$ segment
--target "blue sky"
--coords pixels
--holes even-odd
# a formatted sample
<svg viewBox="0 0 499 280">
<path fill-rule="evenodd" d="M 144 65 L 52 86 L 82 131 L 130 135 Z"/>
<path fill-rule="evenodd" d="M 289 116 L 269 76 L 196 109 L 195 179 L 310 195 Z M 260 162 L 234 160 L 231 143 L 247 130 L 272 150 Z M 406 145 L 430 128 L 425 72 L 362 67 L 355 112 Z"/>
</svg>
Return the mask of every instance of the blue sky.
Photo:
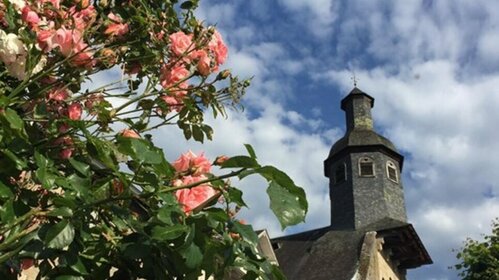
<svg viewBox="0 0 499 280">
<path fill-rule="evenodd" d="M 344 115 L 340 108 L 340 100 L 354 87 L 351 78 L 355 71 L 358 87 L 375 98 L 373 113 L 376 130 L 393 141 L 406 158 L 402 175 L 409 220 L 414 226 L 433 259 L 435 264 L 410 271 L 408 279 L 457 279 L 457 273 L 447 268 L 456 262 L 454 249 L 460 248 L 467 237 L 481 238 L 480 233 L 489 233 L 491 220 L 499 214 L 499 162 L 499 131 L 497 124 L 499 116 L 499 2 L 482 0 L 411 0 L 399 1 L 377 0 L 235 0 L 231 1 L 201 0 L 197 17 L 217 26 L 229 46 L 229 58 L 225 67 L 241 77 L 253 77 L 251 88 L 243 100 L 244 112 L 231 111 L 228 118 L 208 119 L 215 131 L 214 140 L 203 145 L 183 140 L 182 132 L 172 129 L 158 130 L 153 136 L 170 160 L 175 160 L 179 154 L 191 149 L 195 152 L 205 152 L 210 159 L 222 154 L 229 155 L 245 154 L 244 143 L 252 143 L 261 163 L 274 165 L 286 171 L 307 193 L 309 212 L 306 223 L 281 231 L 278 222 L 269 209 L 263 181 L 251 177 L 235 184 L 241 187 L 249 207 L 240 216 L 252 223 L 256 229 L 266 228 L 274 237 L 330 225 L 328 180 L 323 176 L 323 163 L 333 143 L 344 135 Z"/>
<path fill-rule="evenodd" d="M 311 209 L 306 223 L 281 232 L 275 219 L 266 208 L 268 204 L 261 181 L 255 179 L 240 183 L 251 208 L 241 214 L 258 228 L 267 228 L 275 236 L 321 227 L 329 223 L 328 183 L 323 174 L 323 162 L 332 144 L 344 134 L 344 117 L 338 102 L 352 89 L 351 75 L 355 72 L 359 88 L 376 98 L 373 113 L 377 130 L 391 139 L 406 157 L 403 176 L 409 220 L 415 227 L 435 262 L 433 266 L 426 266 L 409 273 L 409 279 L 457 279 L 456 272 L 447 268 L 456 262 L 454 249 L 460 248 L 466 237 L 480 238 L 480 233 L 490 232 L 490 222 L 499 212 L 499 165 L 495 160 L 499 146 L 498 136 L 499 104 L 499 2 L 452 0 L 393 1 L 381 0 L 346 1 L 326 0 L 277 0 L 225 1 L 203 0 L 197 14 L 199 18 L 217 25 L 230 47 L 229 60 L 226 67 L 243 77 L 254 77 L 251 89 L 243 102 L 246 108 L 244 112 L 231 112 L 228 120 L 210 120 L 215 129 L 215 141 L 203 146 L 187 142 L 164 143 L 166 148 L 180 151 L 189 148 L 198 151 L 205 150 L 208 155 L 244 153 L 243 143 L 253 143 L 261 161 L 281 167 L 306 189 Z M 164 137 L 175 137 L 171 132 L 163 132 Z"/>
</svg>

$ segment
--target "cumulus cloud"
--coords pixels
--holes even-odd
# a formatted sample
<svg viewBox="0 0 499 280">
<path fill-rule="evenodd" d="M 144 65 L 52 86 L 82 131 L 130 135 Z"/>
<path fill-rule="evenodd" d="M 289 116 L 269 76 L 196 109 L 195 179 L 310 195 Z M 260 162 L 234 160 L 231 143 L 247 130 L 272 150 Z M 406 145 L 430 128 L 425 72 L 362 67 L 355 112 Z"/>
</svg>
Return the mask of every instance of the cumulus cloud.
<svg viewBox="0 0 499 280">
<path fill-rule="evenodd" d="M 215 141 L 202 145 L 182 140 L 180 132 L 171 129 L 158 131 L 155 135 L 171 161 L 187 149 L 206 152 L 211 159 L 220 154 L 231 155 L 245 153 L 243 143 L 253 143 L 261 162 L 281 167 L 299 184 L 306 188 L 310 206 L 306 224 L 289 229 L 293 232 L 327 225 L 329 221 L 327 181 L 322 172 L 322 162 L 327 155 L 330 145 L 343 134 L 343 120 L 338 100 L 352 88 L 351 73 L 354 69 L 361 88 L 376 99 L 373 112 L 376 129 L 393 141 L 406 157 L 403 174 L 408 215 L 436 264 L 410 272 L 409 279 L 456 279 L 455 272 L 446 268 L 456 260 L 453 250 L 459 248 L 466 236 L 480 238 L 479 233 L 488 232 L 491 219 L 499 212 L 499 174 L 494 152 L 499 150 L 499 132 L 495 120 L 499 119 L 498 69 L 499 55 L 498 50 L 499 2 L 455 0 L 430 1 L 424 0 L 399 1 L 367 0 L 347 1 L 259 0 L 231 2 L 212 0 L 202 1 L 198 16 L 210 23 L 216 23 L 229 45 L 230 52 L 227 67 L 242 77 L 253 77 L 252 86 L 244 101 L 246 112 L 231 112 L 228 119 L 207 120 L 215 128 Z M 250 177 L 246 182 L 238 183 L 245 193 L 250 209 L 241 214 L 258 228 L 268 228 L 273 236 L 282 235 L 276 219 L 271 216 L 264 189 L 265 181 Z M 338 120 L 331 121 L 333 112 Z"/>
<path fill-rule="evenodd" d="M 328 36 L 332 30 L 332 24 L 336 21 L 339 6 L 338 1 L 332 0 L 317 0 L 313 1 L 303 0 L 278 0 L 278 2 L 294 15 L 297 21 L 308 26 L 309 30 L 316 36 L 323 37 Z"/>
<path fill-rule="evenodd" d="M 487 232 L 489 223 L 498 212 L 499 203 L 497 199 L 499 175 L 496 171 L 499 167 L 490 157 L 499 147 L 497 140 L 499 134 L 495 129 L 495 120 L 499 118 L 499 97 L 495 86 L 499 80 L 499 76 L 491 75 L 471 83 L 459 77 L 459 63 L 451 60 L 432 60 L 399 67 L 398 73 L 394 74 L 382 67 L 357 73 L 362 81 L 362 88 L 376 99 L 373 113 L 376 125 L 407 155 L 404 173 L 407 206 L 409 210 L 409 219 L 416 224 L 416 229 L 422 236 L 436 263 L 433 267 L 425 268 L 434 273 L 445 275 L 452 274 L 446 267 L 456 261 L 452 249 L 459 248 L 466 236 L 478 236 L 477 232 Z M 324 80 L 332 81 L 339 84 L 345 89 L 350 86 L 345 82 L 350 74 L 347 70 L 333 71 L 323 75 Z M 415 274 L 422 278 L 423 268 Z"/>
</svg>

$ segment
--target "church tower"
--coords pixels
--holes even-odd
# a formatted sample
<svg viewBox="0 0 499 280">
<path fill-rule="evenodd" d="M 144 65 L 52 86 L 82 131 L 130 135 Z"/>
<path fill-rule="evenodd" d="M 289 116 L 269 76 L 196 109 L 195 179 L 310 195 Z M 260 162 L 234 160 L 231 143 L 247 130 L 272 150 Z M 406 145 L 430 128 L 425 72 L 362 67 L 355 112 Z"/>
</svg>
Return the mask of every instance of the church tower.
<svg viewBox="0 0 499 280">
<path fill-rule="evenodd" d="M 325 175 L 330 179 L 329 188 L 331 203 L 331 230 L 355 230 L 384 219 L 388 218 L 402 222 L 407 222 L 402 184 L 400 174 L 403 164 L 403 157 L 389 140 L 374 131 L 371 109 L 374 104 L 374 98 L 355 87 L 341 102 L 341 109 L 345 111 L 346 117 L 346 131 L 345 136 L 337 141 L 332 147 L 328 157 L 324 163 Z"/>
<path fill-rule="evenodd" d="M 310 279 L 319 280 L 406 280 L 406 270 L 430 264 L 432 260 L 413 226 L 407 220 L 402 183 L 400 174 L 403 166 L 403 157 L 389 140 L 377 133 L 374 129 L 371 111 L 374 105 L 374 98 L 355 87 L 341 102 L 341 109 L 346 113 L 346 134 L 333 145 L 327 158 L 324 162 L 325 175 L 329 178 L 329 189 L 331 204 L 331 222 L 328 226 L 270 240 L 278 263 L 287 279 L 294 280 Z"/>
</svg>

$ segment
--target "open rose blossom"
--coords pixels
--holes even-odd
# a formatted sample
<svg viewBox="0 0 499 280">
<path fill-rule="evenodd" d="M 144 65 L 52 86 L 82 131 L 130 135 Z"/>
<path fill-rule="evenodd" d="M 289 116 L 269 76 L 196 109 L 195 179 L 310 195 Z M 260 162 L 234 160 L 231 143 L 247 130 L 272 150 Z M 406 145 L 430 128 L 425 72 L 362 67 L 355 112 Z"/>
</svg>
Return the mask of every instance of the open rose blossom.
<svg viewBox="0 0 499 280">
<path fill-rule="evenodd" d="M 122 18 L 118 15 L 113 14 L 115 13 L 109 13 L 108 18 L 112 21 L 109 25 L 108 23 L 106 30 L 103 32 L 107 35 L 114 36 L 121 36 L 129 32 L 129 28 L 128 24 L 124 23 L 122 23 Z"/>
<path fill-rule="evenodd" d="M 211 40 L 208 45 L 209 49 L 214 52 L 215 56 L 216 62 L 218 65 L 222 64 L 226 61 L 228 53 L 228 49 L 223 40 L 221 34 L 217 31 L 215 30 Z"/>
<path fill-rule="evenodd" d="M 182 205 L 184 212 L 188 213 L 198 207 L 217 194 L 217 192 L 213 188 L 206 184 L 205 184 L 191 188 L 181 189 L 175 192 L 175 195 L 180 204 Z M 183 186 L 195 183 L 207 178 L 204 176 L 195 176 L 197 177 L 190 176 L 186 176 L 177 180 L 172 184 L 176 187 Z"/>
<path fill-rule="evenodd" d="M 169 37 L 171 45 L 170 47 L 172 51 L 175 55 L 180 56 L 190 50 L 189 48 L 190 46 L 192 50 L 191 44 L 192 46 L 192 35 L 186 35 L 184 32 L 180 31 L 170 35 Z"/>
<path fill-rule="evenodd" d="M 185 79 L 189 76 L 190 72 L 184 67 L 186 66 L 182 64 L 178 64 L 174 66 L 168 65 L 163 65 L 161 69 L 161 74 L 160 78 L 161 82 L 161 85 L 165 88 L 171 87 L 172 85 L 176 84 Z"/>
<path fill-rule="evenodd" d="M 210 66 L 211 62 L 211 60 L 206 51 L 202 50 L 198 50 L 193 52 L 191 57 L 195 60 L 197 61 L 197 69 L 201 75 L 206 76 L 210 75 L 211 70 Z"/>
<path fill-rule="evenodd" d="M 183 154 L 173 163 L 173 167 L 177 170 L 176 171 L 181 173 L 184 172 L 191 172 L 195 176 L 203 174 L 210 172 L 211 168 L 211 164 L 207 158 L 202 154 L 198 156 L 191 151 Z"/>
</svg>

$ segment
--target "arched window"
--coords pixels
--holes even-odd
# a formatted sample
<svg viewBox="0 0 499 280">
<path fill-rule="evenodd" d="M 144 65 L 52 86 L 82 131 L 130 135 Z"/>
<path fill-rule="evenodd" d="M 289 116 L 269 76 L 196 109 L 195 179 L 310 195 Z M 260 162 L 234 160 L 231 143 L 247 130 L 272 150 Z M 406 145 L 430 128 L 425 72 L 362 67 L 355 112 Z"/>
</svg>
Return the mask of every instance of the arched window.
<svg viewBox="0 0 499 280">
<path fill-rule="evenodd" d="M 398 183 L 398 174 L 396 165 L 393 162 L 389 161 L 386 163 L 386 167 L 387 175 L 388 179 L 392 180 L 393 182 Z"/>
<path fill-rule="evenodd" d="M 346 165 L 345 163 L 341 163 L 337 165 L 334 174 L 334 183 L 337 184 L 341 183 L 346 181 Z"/>
<path fill-rule="evenodd" d="M 371 177 L 375 176 L 374 169 L 374 163 L 372 159 L 368 157 L 363 157 L 359 159 L 359 175 L 363 177 Z"/>
</svg>

